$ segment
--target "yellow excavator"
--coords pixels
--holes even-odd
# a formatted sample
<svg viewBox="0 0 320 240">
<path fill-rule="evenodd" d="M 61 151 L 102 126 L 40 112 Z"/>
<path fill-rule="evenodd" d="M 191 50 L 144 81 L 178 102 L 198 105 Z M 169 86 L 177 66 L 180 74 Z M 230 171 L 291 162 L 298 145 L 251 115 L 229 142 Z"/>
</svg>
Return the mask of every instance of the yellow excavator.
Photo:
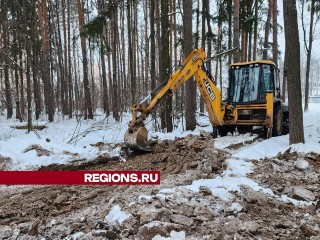
<svg viewBox="0 0 320 240">
<path fill-rule="evenodd" d="M 253 126 L 264 126 L 267 138 L 281 135 L 285 127 L 287 130 L 288 112 L 288 108 L 282 101 L 280 97 L 280 85 L 279 72 L 274 63 L 270 61 L 260 60 L 249 62 L 234 63 L 230 66 L 229 77 L 229 86 L 226 99 L 222 101 L 221 92 L 216 86 L 209 72 L 205 69 L 204 65 L 208 60 L 203 49 L 199 48 L 193 50 L 177 69 L 173 73 L 168 80 L 164 82 L 154 90 L 143 100 L 138 104 L 133 105 L 131 109 L 132 113 L 132 120 L 129 122 L 127 131 L 124 138 L 125 144 L 129 147 L 135 148 L 146 151 L 152 150 L 148 141 L 148 132 L 144 125 L 145 120 L 151 111 L 167 93 L 172 93 L 192 77 L 195 77 L 196 84 L 206 105 L 209 119 L 213 127 L 213 136 L 216 137 L 218 133 L 223 136 L 237 128 L 240 133 L 251 130 Z"/>
</svg>

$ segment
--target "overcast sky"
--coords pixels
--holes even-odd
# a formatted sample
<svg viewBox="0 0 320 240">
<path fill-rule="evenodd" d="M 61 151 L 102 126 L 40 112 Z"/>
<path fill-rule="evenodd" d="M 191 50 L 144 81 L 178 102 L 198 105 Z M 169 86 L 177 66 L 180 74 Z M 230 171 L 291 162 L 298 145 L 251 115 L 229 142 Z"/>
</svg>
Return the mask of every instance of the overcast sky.
<svg viewBox="0 0 320 240">
<path fill-rule="evenodd" d="M 298 21 L 299 27 L 300 41 L 302 61 L 304 61 L 306 57 L 305 56 L 303 37 L 303 33 L 301 25 L 301 19 L 300 15 L 301 13 L 299 8 L 298 11 Z M 284 59 L 285 45 L 284 30 L 283 28 L 283 32 L 279 32 L 278 39 L 278 43 L 280 47 L 280 49 L 282 53 L 281 58 Z M 319 59 L 320 53 L 320 47 L 319 49 L 320 43 L 319 36 L 314 40 L 313 47 L 313 57 Z M 282 27 L 284 27 L 283 20 L 283 0 L 278 0 L 278 7 L 279 11 L 278 22 Z M 306 20 L 305 24 L 308 24 L 309 17 L 305 17 L 304 19 Z M 320 25 L 319 23 L 317 29 L 319 32 Z"/>
</svg>

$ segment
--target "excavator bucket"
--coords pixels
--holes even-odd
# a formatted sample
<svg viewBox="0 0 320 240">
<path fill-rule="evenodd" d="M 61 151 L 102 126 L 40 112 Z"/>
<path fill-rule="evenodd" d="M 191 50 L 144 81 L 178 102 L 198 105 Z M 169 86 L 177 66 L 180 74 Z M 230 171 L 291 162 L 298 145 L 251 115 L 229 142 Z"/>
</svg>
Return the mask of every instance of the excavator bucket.
<svg viewBox="0 0 320 240">
<path fill-rule="evenodd" d="M 140 127 L 135 130 L 136 131 L 130 132 L 128 129 L 127 132 L 125 134 L 124 141 L 127 146 L 133 148 L 138 149 L 144 151 L 152 151 L 152 148 L 149 146 L 147 138 L 148 136 L 148 132 L 146 128 L 144 127 Z"/>
</svg>

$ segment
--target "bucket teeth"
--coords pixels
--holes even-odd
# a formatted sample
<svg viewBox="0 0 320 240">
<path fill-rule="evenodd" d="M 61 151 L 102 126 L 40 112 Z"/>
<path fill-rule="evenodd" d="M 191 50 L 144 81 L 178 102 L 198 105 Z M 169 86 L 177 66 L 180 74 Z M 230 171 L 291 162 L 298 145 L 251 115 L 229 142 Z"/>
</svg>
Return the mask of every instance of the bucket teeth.
<svg viewBox="0 0 320 240">
<path fill-rule="evenodd" d="M 129 147 L 137 149 L 144 151 L 152 151 L 148 143 L 147 136 L 148 136 L 148 132 L 146 128 L 144 127 L 139 127 L 139 128 L 132 132 L 131 132 L 128 130 L 125 134 L 124 143 Z"/>
</svg>

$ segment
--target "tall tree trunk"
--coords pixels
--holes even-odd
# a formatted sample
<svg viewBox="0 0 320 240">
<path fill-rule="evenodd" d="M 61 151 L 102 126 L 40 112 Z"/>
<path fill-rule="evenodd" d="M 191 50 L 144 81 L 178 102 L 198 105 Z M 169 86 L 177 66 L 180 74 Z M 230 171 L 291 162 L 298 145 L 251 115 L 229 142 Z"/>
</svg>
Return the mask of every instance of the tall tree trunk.
<svg viewBox="0 0 320 240">
<path fill-rule="evenodd" d="M 143 86 L 144 91 L 143 96 L 147 95 L 148 89 L 148 79 L 149 59 L 149 44 L 148 33 L 148 29 L 149 28 L 145 27 L 144 33 L 145 49 L 144 67 L 144 88 Z M 145 17 L 144 15 L 145 26 L 149 26 L 148 25 L 148 1 L 146 0 L 145 6 Z M 143 59 L 143 56 L 141 56 L 141 59 Z"/>
<path fill-rule="evenodd" d="M 88 74 L 88 68 L 87 51 L 86 40 L 84 36 L 80 36 L 81 44 L 82 55 L 83 61 L 82 59 L 83 67 L 83 80 L 85 99 L 85 107 L 87 116 L 89 119 L 93 119 L 93 111 L 91 98 Z M 79 23 L 80 30 L 82 33 L 83 29 L 84 23 L 84 18 L 83 5 L 81 1 L 82 0 L 77 0 Z"/>
<path fill-rule="evenodd" d="M 202 21 L 201 19 L 202 27 L 201 25 L 202 29 L 201 31 L 202 33 L 201 42 L 201 46 L 204 50 L 205 49 L 206 41 L 206 27 L 205 29 L 206 23 L 207 14 L 208 16 L 207 4 L 208 6 L 207 1 L 209 0 L 203 0 L 202 3 Z M 204 113 L 204 102 L 202 96 L 200 96 L 200 113 Z"/>
<path fill-rule="evenodd" d="M 253 52 L 253 60 L 256 60 L 257 58 L 257 48 L 258 32 L 258 8 L 259 0 L 255 0 L 255 13 L 254 30 L 254 35 Z"/>
<path fill-rule="evenodd" d="M 155 0 L 150 0 L 150 67 L 151 85 L 151 89 L 154 90 L 156 86 L 156 58 L 155 53 L 156 49 L 155 40 L 155 19 L 154 15 L 155 9 Z"/>
<path fill-rule="evenodd" d="M 68 60 L 68 79 L 67 77 L 68 85 L 68 102 L 69 108 L 68 106 L 69 114 L 69 118 L 72 118 L 73 104 L 72 100 L 73 98 L 73 91 L 72 76 L 71 71 L 72 67 L 71 56 L 71 30 L 70 26 L 71 16 L 70 18 L 71 7 L 70 0 L 68 0 L 68 18 L 67 22 L 68 40 L 67 44 L 68 46 L 68 57 L 69 58 L 64 60 L 66 61 Z"/>
<path fill-rule="evenodd" d="M 212 52 L 212 42 L 213 34 L 211 26 L 210 17 L 210 9 L 209 0 L 205 0 L 206 2 L 207 20 L 208 32 L 208 36 L 209 36 L 207 40 L 207 55 L 210 56 L 211 56 Z M 231 40 L 232 36 L 231 25 L 230 23 L 230 32 L 227 34 L 230 34 L 228 38 L 228 44 L 230 44 L 229 50 L 230 48 L 231 50 L 232 38 Z M 210 62 L 207 67 L 207 69 L 211 74 L 211 62 Z M 231 1 L 227 1 L 230 2 L 230 6 L 232 7 L 232 5 Z M 230 61 L 231 63 L 231 59 L 230 57 Z M 229 16 L 231 17 L 231 15 Z M 231 18 L 229 19 L 231 20 Z"/>
<path fill-rule="evenodd" d="M 111 51 L 109 51 L 107 55 L 108 74 L 109 82 L 109 88 L 108 90 L 110 98 L 109 97 L 111 107 L 113 108 L 113 100 L 114 102 L 113 95 L 113 87 L 112 72 L 111 55 Z M 111 37 L 111 32 L 109 29 L 108 33 L 109 32 L 107 39 L 107 43 L 105 43 L 109 46 L 111 45 L 111 41 L 112 35 Z M 111 28 L 113 26 L 110 26 L 110 30 Z M 112 25 L 111 23 L 110 25 Z"/>
<path fill-rule="evenodd" d="M 314 26 L 315 5 L 315 1 L 317 0 L 311 0 L 310 18 L 309 33 L 308 42 L 307 44 L 306 38 L 306 34 L 305 30 L 304 31 L 304 43 L 307 55 L 306 71 L 305 90 L 305 103 L 304 110 L 307 111 L 309 106 L 309 100 L 310 80 L 310 75 L 311 59 L 313 42 Z M 304 25 L 303 20 L 304 16 L 302 16 L 302 21 L 303 29 L 306 29 L 305 28 Z"/>
<path fill-rule="evenodd" d="M 75 92 L 74 96 L 75 102 L 75 109 L 79 112 L 81 104 L 80 101 L 79 84 L 78 85 L 79 81 L 78 79 L 79 73 L 78 75 L 79 67 L 78 68 L 79 63 L 77 61 L 78 58 L 77 55 L 78 50 L 76 46 L 76 42 L 74 40 L 73 43 L 73 57 L 74 75 L 74 84 L 75 84 L 74 88 Z M 73 30 L 73 36 L 75 32 L 75 31 L 76 30 Z M 77 23 L 73 24 L 76 25 L 76 24 Z"/>
<path fill-rule="evenodd" d="M 42 74 L 42 78 L 44 85 L 45 100 L 49 122 L 52 122 L 54 117 L 54 107 L 53 100 L 54 102 L 52 85 L 50 75 L 50 46 L 49 27 L 49 23 L 47 7 L 47 1 L 45 0 L 41 0 L 43 1 L 39 1 L 39 12 L 40 22 L 42 46 L 43 56 L 43 60 L 42 64 L 43 68 Z"/>
<path fill-rule="evenodd" d="M 112 79 L 113 83 L 112 88 L 112 94 L 113 102 L 112 108 L 113 112 L 113 116 L 116 121 L 120 120 L 119 112 L 118 99 L 118 90 L 117 67 L 117 52 L 118 32 L 118 16 L 117 11 L 118 13 L 118 8 L 116 7 L 114 12 L 112 24 L 113 24 L 113 37 L 112 56 L 112 64 L 113 70 Z M 114 6 L 117 4 L 117 0 L 113 1 Z"/>
<path fill-rule="evenodd" d="M 227 1 L 227 5 L 228 19 L 228 49 L 231 49 L 232 47 L 232 9 L 232 1 Z M 228 57 L 228 65 L 230 65 L 232 61 L 232 54 L 229 54 Z M 208 29 L 210 25 L 208 23 Z M 209 19 L 208 17 L 208 22 L 210 22 Z M 209 7 L 209 3 L 207 3 L 208 5 Z M 208 11 L 209 13 L 209 8 Z"/>
<path fill-rule="evenodd" d="M 122 93 L 124 104 L 123 104 L 126 110 L 128 109 L 131 99 L 126 96 L 129 96 L 128 86 L 129 84 L 127 80 L 127 75 L 128 77 L 127 71 L 126 64 L 122 64 L 123 70 L 122 76 L 124 80 L 123 81 L 123 91 Z M 126 63 L 127 56 L 126 55 L 125 33 L 125 25 L 126 27 L 125 20 L 125 8 L 123 5 L 122 10 L 122 16 L 121 21 L 122 25 L 121 32 L 122 52 L 122 59 L 123 63 Z"/>
<path fill-rule="evenodd" d="M 21 123 L 23 121 L 23 117 L 21 113 L 20 104 L 19 86 L 19 73 L 17 64 L 16 64 L 14 66 L 14 74 L 15 84 L 16 92 L 15 90 L 16 96 L 16 119 L 19 119 Z M 17 63 L 18 61 L 18 52 L 15 51 L 14 54 L 14 61 Z M 18 42 L 16 38 L 16 34 L 14 34 L 14 40 L 13 40 L 16 45 L 17 46 L 18 46 Z"/>
<path fill-rule="evenodd" d="M 127 6 L 127 15 L 128 35 L 128 57 L 130 74 L 131 84 L 131 104 L 135 104 L 136 102 L 136 71 L 134 61 L 135 63 L 133 49 L 132 31 L 133 33 L 132 26 L 132 3 L 130 3 L 134 0 L 126 0 L 128 1 Z"/>
<path fill-rule="evenodd" d="M 32 19 L 33 23 L 32 26 L 32 30 L 33 34 L 31 35 L 32 41 L 32 51 L 33 57 L 32 61 L 33 85 L 34 91 L 35 111 L 35 116 L 36 120 L 38 120 L 40 116 L 41 112 L 41 95 L 39 83 L 38 78 L 38 71 L 37 69 L 39 53 L 37 43 L 39 41 L 38 37 L 37 26 L 37 18 L 36 5 L 36 1 L 33 1 Z"/>
<path fill-rule="evenodd" d="M 196 27 L 195 32 L 196 30 L 195 36 L 195 40 L 194 47 L 197 48 L 199 47 L 199 42 L 198 44 L 200 36 L 199 35 L 199 30 L 200 14 L 200 2 L 201 1 L 197 0 L 197 7 L 196 22 Z"/>
<path fill-rule="evenodd" d="M 192 79 L 188 79 L 190 80 L 186 82 L 185 96 L 186 114 L 185 113 L 186 119 L 186 130 L 194 130 L 196 127 L 196 85 L 194 80 Z M 183 49 L 184 56 L 187 57 L 192 50 L 193 49 L 192 32 L 192 0 L 183 0 L 183 13 L 184 11 L 183 20 L 183 36 L 184 40 Z"/>
<path fill-rule="evenodd" d="M 21 115 L 23 119 L 25 116 L 25 102 L 24 85 L 24 72 L 22 67 L 23 65 L 23 56 L 22 45 L 20 42 L 19 47 L 19 57 L 20 63 L 19 65 L 21 66 L 19 74 L 20 78 L 20 103 Z"/>
<path fill-rule="evenodd" d="M 11 90 L 9 76 L 9 65 L 8 56 L 6 56 L 5 59 L 4 75 L 5 79 L 5 93 L 6 101 L 7 117 L 8 119 L 12 118 L 13 114 L 12 98 L 11 94 Z M 9 44 L 8 25 L 7 13 L 8 11 L 7 7 L 7 3 L 6 1 L 2 1 L 1 5 L 2 15 L 2 34 L 3 48 L 6 53 L 9 49 Z"/>
<path fill-rule="evenodd" d="M 222 16 L 222 11 L 221 0 L 220 0 L 217 2 L 218 6 L 218 10 L 219 14 L 218 21 L 218 32 L 217 47 L 217 51 L 218 53 L 221 52 L 222 48 Z M 218 68 L 219 66 L 221 70 L 221 57 L 218 57 L 216 63 L 215 79 L 218 79 L 219 68 Z M 221 94 L 223 91 L 222 82 L 222 78 L 219 74 L 220 77 L 219 82 Z"/>
<path fill-rule="evenodd" d="M 252 28 L 251 31 L 249 33 L 248 39 L 249 37 L 248 44 L 248 61 L 252 61 Z"/>
<path fill-rule="evenodd" d="M 286 63 L 289 60 L 284 59 L 284 68 L 283 75 L 282 90 L 281 99 L 282 97 L 283 102 L 286 102 L 287 85 L 287 78 Z"/>
<path fill-rule="evenodd" d="M 169 49 L 169 32 L 170 34 L 169 23 L 168 13 L 169 7 L 169 1 L 167 0 L 161 0 L 161 50 L 160 79 L 163 81 L 168 79 L 169 77 L 170 62 Z M 173 128 L 172 117 L 172 96 L 168 96 L 165 107 L 165 124 L 162 123 L 162 127 L 166 127 L 167 131 L 168 132 L 172 132 Z M 170 92 L 169 95 L 171 95 Z"/>
<path fill-rule="evenodd" d="M 68 94 L 69 94 L 68 88 L 69 86 L 69 80 L 68 63 L 67 58 L 68 60 L 68 53 L 67 42 L 68 38 L 67 35 L 66 18 L 65 14 L 66 10 L 66 0 L 62 0 L 62 18 L 63 32 L 63 36 L 64 44 L 63 42 L 64 50 L 64 93 L 64 98 L 65 98 L 63 103 L 64 105 L 64 114 L 67 115 L 69 114 L 69 106 L 68 102 L 69 98 Z M 60 32 L 59 28 L 58 31 Z"/>
<path fill-rule="evenodd" d="M 273 61 L 278 67 L 278 26 L 277 15 L 278 13 L 277 0 L 272 0 L 273 2 L 273 6 L 272 4 L 273 10 L 273 29 L 273 42 L 272 46 L 273 52 Z"/>
<path fill-rule="evenodd" d="M 59 3 L 58 1 L 55 5 L 55 10 L 54 12 L 54 7 L 52 1 L 53 0 L 50 0 L 50 7 L 51 11 L 49 11 L 53 13 L 52 20 L 57 23 L 56 24 L 55 23 L 51 24 L 54 38 L 54 49 L 56 50 L 56 54 L 55 55 L 57 59 L 53 58 L 55 59 L 54 63 L 57 67 L 57 85 L 61 87 L 59 88 L 58 86 L 58 90 L 56 96 L 56 100 L 58 108 L 61 104 L 62 114 L 66 116 L 66 105 L 65 90 L 66 92 L 65 74 L 63 61 L 64 61 L 63 57 L 63 53 L 61 37 L 60 28 L 60 10 Z M 60 102 L 59 99 L 59 94 L 60 96 Z"/>
<path fill-rule="evenodd" d="M 284 25 L 285 31 L 285 43 L 286 47 L 285 52 L 285 63 L 287 74 L 288 81 L 287 82 L 288 90 L 289 118 L 289 127 L 290 131 L 289 136 L 289 144 L 304 143 L 303 115 L 302 108 L 301 80 L 300 75 L 300 52 L 299 35 L 297 18 L 296 1 L 288 0 L 283 0 Z"/>
<path fill-rule="evenodd" d="M 103 93 L 103 107 L 104 111 L 106 114 L 106 116 L 108 116 L 110 115 L 110 111 L 108 101 L 109 103 L 108 89 L 107 84 L 106 67 L 105 61 L 104 48 L 104 43 L 102 39 L 101 42 L 100 53 L 101 59 L 102 75 Z"/>
<path fill-rule="evenodd" d="M 32 129 L 32 104 L 31 106 L 32 100 L 32 93 L 31 86 L 30 67 L 30 58 L 31 60 L 30 51 L 30 47 L 26 40 L 26 70 L 27 88 L 27 117 L 28 115 L 27 120 L 28 131 L 29 133 Z"/>
<path fill-rule="evenodd" d="M 234 21 L 233 34 L 233 47 L 240 47 L 239 38 L 240 31 L 239 26 L 239 11 L 240 5 L 239 0 L 233 0 L 234 4 L 233 21 Z M 239 62 L 240 58 L 238 53 L 234 53 L 233 60 L 235 62 Z"/>
<path fill-rule="evenodd" d="M 272 10 L 272 1 L 274 0 L 268 0 L 269 4 L 267 19 L 265 27 L 264 45 L 263 54 L 263 59 L 266 60 L 268 59 L 268 55 L 269 41 L 270 24 L 271 20 Z"/>
</svg>

